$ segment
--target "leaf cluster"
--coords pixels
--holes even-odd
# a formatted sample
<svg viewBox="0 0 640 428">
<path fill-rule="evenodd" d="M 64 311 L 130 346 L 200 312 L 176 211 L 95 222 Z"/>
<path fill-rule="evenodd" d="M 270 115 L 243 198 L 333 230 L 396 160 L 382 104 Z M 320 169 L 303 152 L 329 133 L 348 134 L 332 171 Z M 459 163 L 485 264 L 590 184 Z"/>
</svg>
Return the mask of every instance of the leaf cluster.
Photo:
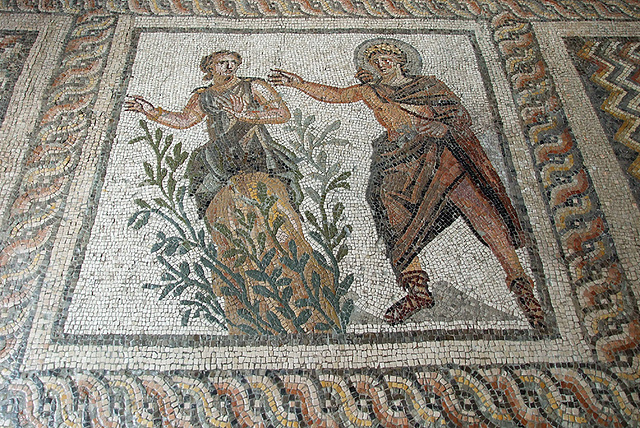
<svg viewBox="0 0 640 428">
<path fill-rule="evenodd" d="M 151 247 L 151 252 L 156 254 L 156 259 L 166 269 L 160 279 L 161 283 L 148 283 L 143 285 L 144 289 L 160 289 L 159 300 L 170 296 L 176 298 L 183 297 L 180 303 L 187 308 L 183 313 L 182 324 L 187 325 L 192 318 L 202 317 L 213 324 L 226 328 L 226 320 L 223 308 L 213 292 L 210 273 L 206 272 L 204 266 L 205 260 L 216 259 L 216 251 L 214 245 L 205 241 L 205 232 L 201 225 L 198 231 L 184 209 L 184 200 L 186 193 L 186 186 L 178 184 L 175 175 L 188 158 L 188 153 L 182 149 L 182 143 L 174 143 L 172 134 L 165 136 L 159 127 L 152 135 L 146 122 L 141 119 L 140 126 L 145 134 L 132 139 L 129 144 L 144 142 L 150 147 L 155 158 L 155 162 L 142 162 L 146 177 L 140 185 L 156 187 L 158 196 L 148 201 L 140 198 L 133 200 L 139 209 L 130 218 L 127 224 L 136 231 L 147 225 L 151 217 L 155 216 L 170 227 L 156 233 L 156 240 Z M 199 261 L 179 262 L 174 258 L 185 255 L 195 249 L 202 255 Z"/>
<path fill-rule="evenodd" d="M 322 293 L 318 272 L 312 272 L 312 285 L 308 283 L 305 273 L 306 268 L 311 256 L 307 254 L 299 254 L 295 240 L 289 240 L 287 248 L 283 248 L 276 237 L 279 229 L 286 221 L 280 216 L 271 213 L 277 199 L 268 193 L 265 183 L 257 183 L 257 198 L 244 200 L 251 206 L 255 207 L 258 214 L 251 210 L 246 214 L 240 210 L 236 210 L 234 215 L 238 225 L 234 230 L 219 222 L 214 224 L 214 229 L 223 235 L 232 246 L 220 255 L 226 264 L 235 268 L 244 267 L 244 273 L 251 281 L 249 285 L 243 280 L 235 286 L 226 286 L 222 288 L 223 295 L 236 297 L 243 305 L 238 311 L 239 316 L 245 322 L 235 325 L 247 334 L 264 333 L 270 334 L 301 333 L 306 331 L 304 324 L 308 322 L 314 312 L 319 314 L 325 321 L 315 327 L 321 330 L 343 331 L 341 327 L 325 311 L 321 303 Z M 252 301 L 249 291 L 249 286 L 254 293 L 274 303 L 273 310 L 259 309 L 259 301 Z M 292 301 L 294 280 L 303 286 L 309 297 Z M 283 274 L 283 265 L 295 274 L 295 279 Z M 286 329 L 281 320 L 287 320 L 290 326 Z M 251 234 L 255 230 L 260 230 L 257 234 Z M 267 245 L 267 240 L 272 246 Z"/>
<path fill-rule="evenodd" d="M 341 125 L 339 121 L 335 121 L 318 130 L 314 125 L 315 121 L 314 115 L 303 118 L 301 111 L 295 110 L 289 128 L 296 137 L 291 143 L 297 156 L 304 160 L 314 171 L 309 175 L 315 185 L 304 187 L 304 193 L 315 203 L 315 210 L 305 210 L 304 216 L 314 229 L 310 235 L 322 247 L 323 253 L 314 250 L 314 258 L 326 269 L 333 273 L 334 281 L 333 287 L 322 286 L 322 293 L 339 314 L 342 329 L 346 328 L 354 305 L 352 300 L 345 297 L 353 281 L 353 274 L 342 275 L 340 263 L 350 251 L 346 241 L 352 230 L 352 226 L 348 224 L 344 215 L 345 205 L 335 197 L 341 191 L 350 190 L 351 171 L 344 171 L 341 162 L 329 162 L 328 146 L 349 146 L 349 141 L 334 136 Z M 312 277 L 312 287 L 315 285 Z"/>
<path fill-rule="evenodd" d="M 281 334 L 289 332 L 281 323 L 286 319 L 295 329 L 294 333 L 304 331 L 304 326 L 315 311 L 325 320 L 315 325 L 316 329 L 344 333 L 353 309 L 353 301 L 346 296 L 353 281 L 353 275 L 341 273 L 340 263 L 350 251 L 346 241 L 352 230 L 344 215 L 345 204 L 332 197 L 338 192 L 350 189 L 351 171 L 343 171 L 340 162 L 330 163 L 326 146 L 343 146 L 349 143 L 334 136 L 340 125 L 339 120 L 319 130 L 314 127 L 315 117 L 304 118 L 297 110 L 289 127 L 296 137 L 292 145 L 298 158 L 310 165 L 315 185 L 305 187 L 304 192 L 316 206 L 314 212 L 308 210 L 303 214 L 313 228 L 311 236 L 319 245 L 322 251 L 313 250 L 313 254 L 299 254 L 295 241 L 289 241 L 287 248 L 283 248 L 275 236 L 286 221 L 280 215 L 271 213 L 278 198 L 268 194 L 265 183 L 258 183 L 256 199 L 246 198 L 245 202 L 257 209 L 246 213 L 236 210 L 234 215 L 239 226 L 233 230 L 218 222 L 212 226 L 231 243 L 231 247 L 219 255 L 214 244 L 206 241 L 203 226 L 197 228 L 184 209 L 185 186 L 178 183 L 174 175 L 189 157 L 180 143 L 174 144 L 172 135 L 165 136 L 160 128 L 152 134 L 145 121 L 139 121 L 144 134 L 131 140 L 130 144 L 145 142 L 155 155 L 155 162 L 143 162 L 146 179 L 140 185 L 156 187 L 159 196 L 149 200 L 137 199 L 133 202 L 140 208 L 129 218 L 129 226 L 137 230 L 145 227 L 153 215 L 167 224 L 168 229 L 158 232 L 151 249 L 164 269 L 160 284 L 144 284 L 145 288 L 160 289 L 160 300 L 169 296 L 179 299 L 184 308 L 182 323 L 187 326 L 191 319 L 201 317 L 218 326 L 233 325 L 248 334 Z M 243 322 L 236 325 L 230 322 L 213 290 L 212 275 L 222 282 L 220 289 L 223 295 L 236 297 L 242 304 L 237 313 Z M 333 284 L 323 284 L 320 275 L 314 271 L 308 279 L 304 273 L 311 257 L 323 268 L 332 274 Z M 283 265 L 295 274 L 309 297 L 292 301 L 294 280 L 283 273 Z M 260 299 L 251 299 L 253 293 L 277 303 L 274 310 L 260 310 Z M 328 302 L 339 316 L 339 323 L 325 313 L 322 302 Z M 196 261 L 178 261 L 191 251 L 197 251 L 200 256 Z"/>
</svg>

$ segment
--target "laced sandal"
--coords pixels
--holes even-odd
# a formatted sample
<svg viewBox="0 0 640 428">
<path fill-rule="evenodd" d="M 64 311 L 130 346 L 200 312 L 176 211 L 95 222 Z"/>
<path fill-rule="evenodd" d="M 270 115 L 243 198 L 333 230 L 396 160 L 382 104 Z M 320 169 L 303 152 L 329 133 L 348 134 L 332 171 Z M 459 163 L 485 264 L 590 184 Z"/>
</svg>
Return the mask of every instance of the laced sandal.
<svg viewBox="0 0 640 428">
<path fill-rule="evenodd" d="M 517 299 L 518 304 L 526 316 L 528 321 L 533 328 L 544 333 L 548 331 L 548 327 L 545 320 L 544 313 L 540 304 L 533 293 L 533 281 L 528 277 L 519 277 L 509 281 L 509 289 L 513 292 Z"/>
<path fill-rule="evenodd" d="M 398 284 L 409 293 L 404 297 L 392 305 L 385 313 L 384 318 L 389 324 L 394 325 L 404 322 L 408 318 L 422 309 L 432 307 L 434 303 L 432 296 L 428 289 L 427 285 L 429 279 L 427 273 L 421 270 L 403 272 L 398 279 Z"/>
</svg>

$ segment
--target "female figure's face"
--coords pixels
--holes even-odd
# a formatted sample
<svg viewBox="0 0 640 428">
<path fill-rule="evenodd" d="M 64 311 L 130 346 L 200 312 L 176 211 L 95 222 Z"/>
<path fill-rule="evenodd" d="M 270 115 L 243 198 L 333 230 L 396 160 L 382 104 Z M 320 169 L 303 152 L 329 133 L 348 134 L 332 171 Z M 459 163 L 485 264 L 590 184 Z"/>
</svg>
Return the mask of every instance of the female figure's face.
<svg viewBox="0 0 640 428">
<path fill-rule="evenodd" d="M 217 57 L 212 64 L 208 67 L 208 71 L 215 75 L 223 77 L 230 77 L 234 75 L 237 70 L 239 66 L 239 62 L 235 55 L 225 54 Z"/>
</svg>

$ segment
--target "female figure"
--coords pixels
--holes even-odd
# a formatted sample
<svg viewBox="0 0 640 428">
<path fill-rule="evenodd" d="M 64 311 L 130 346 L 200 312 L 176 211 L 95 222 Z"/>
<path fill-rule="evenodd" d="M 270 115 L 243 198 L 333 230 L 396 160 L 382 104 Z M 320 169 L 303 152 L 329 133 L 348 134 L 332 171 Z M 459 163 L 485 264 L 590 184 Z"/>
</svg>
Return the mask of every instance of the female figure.
<svg viewBox="0 0 640 428">
<path fill-rule="evenodd" d="M 295 316 L 282 309 L 282 302 L 259 291 L 265 288 L 256 279 L 248 278 L 245 272 L 260 269 L 253 260 L 239 256 L 228 256 L 224 262 L 244 278 L 244 286 L 236 283 L 234 292 L 223 292 L 223 287 L 229 285 L 214 274 L 213 281 L 216 294 L 225 298 L 225 310 L 231 335 L 260 330 L 247 324 L 245 319 L 239 314 L 258 305 L 260 316 L 277 317 L 282 328 L 272 329 L 266 322 L 259 327 L 270 333 L 288 332 L 292 333 L 311 332 L 319 322 L 327 323 L 327 317 L 338 323 L 338 318 L 332 306 L 322 298 L 323 315 L 312 309 L 312 315 L 299 317 L 304 308 L 297 308 L 291 303 L 309 298 L 303 280 L 310 280 L 314 272 L 318 274 L 323 284 L 331 287 L 333 283 L 332 275 L 312 258 L 308 262 L 302 275 L 278 263 L 281 257 L 289 256 L 288 251 L 293 240 L 299 254 L 311 254 L 313 250 L 303 235 L 298 207 L 302 197 L 298 184 L 301 177 L 292 153 L 272 139 L 264 124 L 282 124 L 291 117 L 286 105 L 271 85 L 262 79 L 239 77 L 235 74 L 243 60 L 237 52 L 219 51 L 202 58 L 200 68 L 205 74 L 204 79 L 213 81 L 210 85 L 196 89 L 181 112 L 166 111 L 137 96 L 126 103 L 126 110 L 143 114 L 150 120 L 177 129 L 184 129 L 194 126 L 206 118 L 210 141 L 193 152 L 185 174 L 190 178 L 190 192 L 195 198 L 200 216 L 205 218 L 210 232 L 220 254 L 232 254 L 236 244 L 220 231 L 241 229 L 238 212 L 246 219 L 258 219 L 250 232 L 251 242 L 265 242 L 256 257 L 261 261 L 268 252 L 273 252 L 266 274 L 271 275 L 276 267 L 281 270 L 281 275 L 292 279 L 285 303 L 294 308 Z M 260 220 L 263 214 L 257 206 L 259 195 L 266 189 L 267 196 L 276 198 L 267 218 Z M 277 233 L 273 233 L 274 224 L 278 224 Z M 234 283 L 233 277 L 229 275 L 226 279 Z M 244 245 L 251 246 L 245 236 Z"/>
</svg>

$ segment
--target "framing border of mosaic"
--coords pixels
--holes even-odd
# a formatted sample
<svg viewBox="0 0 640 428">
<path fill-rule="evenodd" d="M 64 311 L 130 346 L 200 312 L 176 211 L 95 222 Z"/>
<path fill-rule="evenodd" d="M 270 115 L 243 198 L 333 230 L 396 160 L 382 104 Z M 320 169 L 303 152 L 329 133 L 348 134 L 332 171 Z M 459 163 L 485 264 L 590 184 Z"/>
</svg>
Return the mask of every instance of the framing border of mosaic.
<svg viewBox="0 0 640 428">
<path fill-rule="evenodd" d="M 3 272 L 1 277 L 4 291 L 2 303 L 4 311 L 0 330 L 5 338 L 0 355 L 2 363 L 13 360 L 22 345 L 15 339 L 22 336 L 30 323 L 31 303 L 40 293 L 49 256 L 49 252 L 57 231 L 78 160 L 90 127 L 96 118 L 91 111 L 97 97 L 90 91 L 99 81 L 100 66 L 109 50 L 104 37 L 86 37 L 88 32 L 110 30 L 116 21 L 115 17 L 94 12 L 79 17 L 70 33 L 68 19 L 62 20 L 68 24 L 60 27 L 60 33 L 67 38 L 66 46 L 60 46 L 57 69 L 53 68 L 53 77 L 46 89 L 34 130 L 25 149 L 23 168 L 16 184 L 17 188 L 3 218 L 4 245 L 0 255 L 0 263 Z M 78 67 L 75 62 L 87 59 L 94 59 L 87 68 Z M 52 29 L 60 26 L 54 19 Z M 104 17 L 103 22 L 97 22 L 97 16 Z"/>
<path fill-rule="evenodd" d="M 422 341 L 417 335 L 414 340 L 384 343 L 352 343 L 348 341 L 329 344 L 331 339 L 305 340 L 302 344 L 266 341 L 260 341 L 251 347 L 235 344 L 209 345 L 202 337 L 197 346 L 185 348 L 164 338 L 154 344 L 139 343 L 134 347 L 122 345 L 123 337 L 116 341 L 89 345 L 74 342 L 60 343 L 49 339 L 57 321 L 55 311 L 65 299 L 59 285 L 67 270 L 74 271 L 70 260 L 83 253 L 69 246 L 67 239 L 62 245 L 54 244 L 50 264 L 56 267 L 55 272 L 48 272 L 44 280 L 49 286 L 46 295 L 41 296 L 37 304 L 33 332 L 28 341 L 23 365 L 27 370 L 70 367 L 90 369 L 126 369 L 139 370 L 148 365 L 164 370 L 218 369 L 222 368 L 244 370 L 254 367 L 277 369 L 285 367 L 295 368 L 294 359 L 310 369 L 322 367 L 336 369 L 371 367 L 394 367 L 406 359 L 411 361 L 408 365 L 462 362 L 475 365 L 485 360 L 484 354 L 494 354 L 494 362 L 515 361 L 510 355 L 515 352 L 527 353 L 531 358 L 522 358 L 517 362 L 591 362 L 593 355 L 580 335 L 571 327 L 580 321 L 571 314 L 558 321 L 561 334 L 534 340 L 515 340 L 501 339 L 498 344 L 490 337 L 471 341 L 457 338 L 443 341 Z M 517 170 L 518 179 L 525 188 L 537 187 L 536 177 L 531 171 L 525 142 L 517 122 L 516 108 L 509 96 L 508 82 L 500 74 L 497 52 L 493 48 L 487 26 L 468 21 L 438 21 L 420 24 L 433 31 L 469 31 L 480 45 L 485 61 L 492 61 L 487 70 L 500 94 L 496 94 L 506 136 L 510 142 L 514 163 L 521 165 Z M 122 72 L 122 61 L 129 56 L 125 46 L 129 46 L 135 28 L 160 30 L 209 28 L 213 23 L 207 19 L 191 19 L 188 24 L 174 17 L 124 18 L 119 20 L 112 44 L 122 46 L 117 54 L 113 51 L 105 67 L 106 73 Z M 562 301 L 571 294 L 569 287 L 563 288 L 569 281 L 554 258 L 543 254 L 558 254 L 559 248 L 547 248 L 540 256 L 544 260 L 545 276 L 554 286 L 552 292 L 554 305 L 564 306 L 571 305 L 570 300 Z M 75 221 L 63 220 L 58 233 L 66 237 L 76 237 L 83 222 L 82 206 L 91 205 L 89 196 L 78 188 L 69 190 L 74 199 L 67 204 L 64 217 Z M 290 20 L 287 30 L 345 30 L 340 20 L 325 21 Z M 75 182 L 100 182 L 101 178 L 87 179 L 95 173 L 97 164 L 84 154 L 84 161 L 80 162 Z M 539 240 L 553 241 L 552 225 L 538 221 L 533 227 Z M 546 212 L 541 196 L 523 195 L 529 209 L 539 214 Z M 240 30 L 248 25 L 217 19 L 215 27 Z M 253 22 L 249 27 L 278 30 L 281 24 L 276 21 Z M 394 22 L 394 32 L 415 28 L 415 21 Z M 368 31 L 390 31 L 385 22 L 369 24 Z M 101 88 L 118 88 L 116 78 L 100 84 Z M 106 125 L 97 123 L 93 130 L 100 135 Z M 271 355 L 272 361 L 260 364 L 264 355 Z M 361 359 L 362 352 L 371 356 Z M 87 152 L 96 153 L 97 146 Z M 112 356 L 107 363 L 107 354 Z M 115 98 L 110 103 L 119 102 Z"/>
<path fill-rule="evenodd" d="M 634 23 L 621 28 L 612 24 L 608 26 L 594 23 L 566 23 L 561 26 L 556 23 L 534 23 L 534 28 L 539 42 L 543 46 L 545 59 L 557 80 L 562 80 L 562 85 L 557 88 L 563 103 L 570 125 L 579 141 L 590 142 L 581 146 L 581 151 L 588 165 L 595 165 L 597 161 L 615 166 L 616 157 L 612 149 L 603 152 L 602 147 L 608 147 L 608 140 L 601 127 L 591 125 L 598 122 L 594 109 L 585 106 L 589 106 L 582 84 L 571 60 L 567 60 L 568 54 L 564 45 L 564 38 L 577 35 L 586 36 L 629 37 L 640 33 L 640 25 Z M 640 252 L 637 245 L 640 240 L 640 222 L 638 218 L 638 208 L 634 202 L 625 204 L 620 201 L 634 201 L 629 187 L 619 185 L 627 180 L 621 169 L 612 168 L 607 174 L 591 173 L 591 179 L 600 199 L 602 207 L 610 225 L 610 232 L 615 242 L 617 251 L 621 258 L 620 262 L 630 283 L 632 292 L 637 300 L 640 296 L 639 266 L 637 262 L 640 258 Z M 591 167 L 592 171 L 596 172 L 595 167 Z"/>
<path fill-rule="evenodd" d="M 0 141 L 8 142 L 0 146 L 0 154 L 2 165 L 0 169 L 0 182 L 9 183 L 15 180 L 14 176 L 19 173 L 19 168 L 23 166 L 23 159 L 28 146 L 29 134 L 33 130 L 33 126 L 22 126 L 35 123 L 41 107 L 41 98 L 50 77 L 49 73 L 54 67 L 66 32 L 72 21 L 72 17 L 59 17 L 52 19 L 48 16 L 29 16 L 27 20 L 21 19 L 19 25 L 15 15 L 2 15 L 0 19 L 0 30 L 17 30 L 36 33 L 37 37 L 24 63 L 23 71 L 15 82 L 14 89 L 3 121 L 0 128 Z M 9 186 L 1 186 L 0 191 L 0 213 L 5 213 L 13 188 Z"/>
<path fill-rule="evenodd" d="M 414 0 L 384 1 L 322 0 L 318 1 L 302 0 L 280 0 L 273 2 L 261 0 L 83 0 L 76 2 L 65 0 L 3 0 L 0 4 L 1 11 L 43 12 L 61 12 L 71 14 L 78 14 L 87 11 L 103 9 L 107 12 L 147 15 L 205 16 L 214 17 L 246 18 L 267 17 L 362 17 L 385 18 L 436 18 L 489 19 L 503 12 L 509 12 L 519 19 L 619 19 L 640 17 L 640 6 L 636 0 L 629 1 L 613 0 L 594 0 L 578 2 L 570 0 L 446 0 L 442 1 L 428 0 L 424 1 Z"/>
<path fill-rule="evenodd" d="M 611 369 L 623 378 L 638 380 L 638 359 L 637 306 L 640 290 L 637 261 L 640 257 L 637 244 L 640 230 L 635 203 L 624 205 L 621 200 L 634 201 L 628 186 L 614 185 L 609 192 L 604 192 L 603 187 L 628 180 L 621 171 L 615 168 L 606 174 L 591 174 L 590 178 L 594 186 L 599 192 L 603 212 L 607 215 L 607 221 L 620 259 L 605 263 L 602 267 L 609 270 L 609 275 L 602 282 L 605 287 L 601 290 L 595 290 L 592 284 L 585 290 L 583 302 L 595 303 L 598 294 L 609 293 L 610 309 L 599 314 L 593 312 L 589 304 L 585 305 L 585 325 L 594 339 L 600 332 L 617 328 L 604 321 L 603 317 L 626 313 L 630 315 L 628 323 L 621 322 L 617 330 L 624 335 L 603 335 L 598 350 L 601 360 L 613 363 Z M 574 35 L 591 36 L 623 37 L 637 34 L 640 29 L 637 24 L 623 29 L 617 27 L 587 23 L 577 26 L 575 22 L 560 28 L 556 23 L 535 23 L 534 27 L 541 45 L 545 46 L 545 56 L 555 76 L 564 83 L 558 91 L 563 101 L 572 128 L 579 141 L 583 141 L 581 152 L 588 163 L 598 157 L 606 159 L 607 164 L 616 165 L 616 158 L 600 125 L 586 125 L 584 119 L 594 120 L 595 112 L 586 98 L 582 84 L 572 62 L 563 56 L 566 52 L 564 38 Z M 613 302 L 624 294 L 628 295 L 623 306 Z M 624 267 L 624 277 L 618 277 L 618 263 Z M 594 153 L 597 145 L 601 150 L 599 154 Z M 598 229 L 591 226 L 591 233 Z M 617 282 L 626 278 L 627 283 Z"/>
<path fill-rule="evenodd" d="M 543 59 L 529 23 L 514 20 L 512 16 L 505 14 L 494 18 L 495 35 L 505 59 L 507 72 L 512 75 L 514 95 L 521 106 L 521 115 L 526 127 L 541 176 L 548 178 L 541 181 L 546 189 L 555 223 L 557 235 L 569 266 L 583 316 L 583 326 L 591 337 L 600 361 L 613 364 L 615 371 L 630 379 L 638 379 L 638 363 L 637 357 L 638 331 L 637 304 L 630 284 L 620 263 L 598 196 L 592 188 L 592 179 L 585 165 L 576 139 L 564 113 L 551 76 L 547 72 L 548 66 Z M 566 181 L 561 182 L 549 180 L 553 174 L 560 174 Z M 578 221 L 569 221 L 573 215 Z"/>
<path fill-rule="evenodd" d="M 27 199 L 18 197 L 20 189 L 13 186 L 17 179 L 25 177 L 25 172 L 31 168 L 29 155 L 35 153 L 31 134 L 38 120 L 42 104 L 41 100 L 50 82 L 51 74 L 56 66 L 59 54 L 64 46 L 64 40 L 73 20 L 70 16 L 29 16 L 18 25 L 15 15 L 0 16 L 0 29 L 27 31 L 37 33 L 36 40 L 28 54 L 20 76 L 16 80 L 5 117 L 0 128 L 0 139 L 3 143 L 0 153 L 3 158 L 3 166 L 0 172 L 1 180 L 5 183 L 0 190 L 0 212 L 4 216 L 3 222 L 6 227 L 2 229 L 3 250 L 0 254 L 0 265 L 4 268 L 0 278 L 3 287 L 1 333 L 3 337 L 1 342 L 0 359 L 4 362 L 6 358 L 15 359 L 15 353 L 26 333 L 26 325 L 29 321 L 25 311 L 15 309 L 24 303 L 28 309 L 31 300 L 38 287 L 33 281 L 43 257 L 39 255 L 27 266 L 20 266 L 20 262 L 9 254 L 15 255 L 28 248 L 37 240 L 30 236 L 28 229 L 37 230 L 40 234 L 42 224 L 27 212 L 32 195 L 27 193 Z M 29 226 L 25 229 L 13 229 L 9 227 L 6 218 L 13 215 L 23 218 Z M 14 275 L 18 275 L 24 286 L 12 287 Z M 9 204 L 14 203 L 14 211 L 10 213 Z"/>
<path fill-rule="evenodd" d="M 572 159 L 572 181 L 562 186 L 546 185 L 551 202 L 577 195 L 591 202 L 589 229 L 573 229 L 563 221 L 563 207 L 556 204 L 553 213 L 559 227 L 558 239 L 571 263 L 577 289 L 591 291 L 581 303 L 583 313 L 592 320 L 588 326 L 602 364 L 557 366 L 552 364 L 479 368 L 451 367 L 426 367 L 417 373 L 363 373 L 355 372 L 315 373 L 293 372 L 139 374 L 122 372 L 100 375 L 90 373 L 58 372 L 24 373 L 3 391 L 6 398 L 2 409 L 20 410 L 23 423 L 46 423 L 50 419 L 74 422 L 91 419 L 95 424 L 111 425 L 126 419 L 150 425 L 159 416 L 172 424 L 187 423 L 196 413 L 200 419 L 220 426 L 229 425 L 232 419 L 249 426 L 265 415 L 249 407 L 250 390 L 265 392 L 263 409 L 276 420 L 294 425 L 301 412 L 305 423 L 336 426 L 334 415 L 355 425 L 378 423 L 388 426 L 413 424 L 423 414 L 428 421 L 468 425 L 473 423 L 506 424 L 564 423 L 610 425 L 637 424 L 640 418 L 638 411 L 637 366 L 638 325 L 635 302 L 631 297 L 615 255 L 589 254 L 582 244 L 595 242 L 604 247 L 610 244 L 606 223 L 601 215 L 596 194 L 589 191 L 590 180 L 556 94 L 529 23 L 507 12 L 493 16 L 494 38 L 504 57 L 506 70 L 512 79 L 513 91 L 542 172 L 550 170 L 549 154 L 558 152 Z M 338 407 L 318 403 L 318 385 L 336 392 Z M 197 404 L 177 408 L 176 394 L 189 394 Z M 393 404 L 389 399 L 391 391 L 404 392 L 408 406 Z M 597 2 L 604 14 L 590 17 L 620 18 L 631 15 L 611 14 L 605 3 Z M 11 347 L 4 355 L 9 368 L 15 356 Z M 606 275 L 594 275 L 593 266 L 605 269 Z M 543 138 L 554 134 L 561 137 L 556 141 Z M 285 391 L 289 398 L 278 396 L 277 391 Z M 355 402 L 366 396 L 364 407 Z M 79 24 L 88 18 L 79 17 Z"/>
</svg>

